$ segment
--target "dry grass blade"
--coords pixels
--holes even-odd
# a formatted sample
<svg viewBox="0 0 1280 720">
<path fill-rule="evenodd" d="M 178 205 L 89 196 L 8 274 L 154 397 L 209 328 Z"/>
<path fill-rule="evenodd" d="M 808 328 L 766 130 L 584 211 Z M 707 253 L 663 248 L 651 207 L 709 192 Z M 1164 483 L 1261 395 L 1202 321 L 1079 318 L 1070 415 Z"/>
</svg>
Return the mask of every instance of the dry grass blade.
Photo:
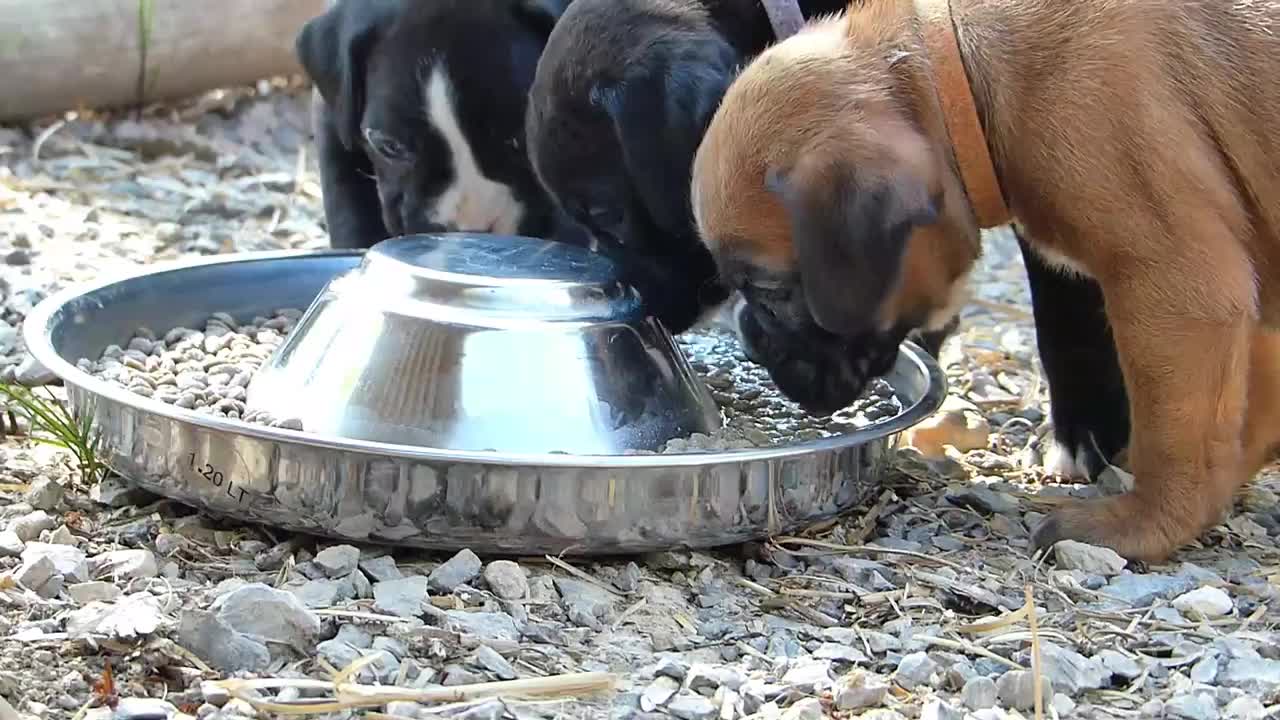
<svg viewBox="0 0 1280 720">
<path fill-rule="evenodd" d="M 345 681 L 378 655 L 369 655 L 361 658 L 336 673 L 333 681 L 278 678 L 248 679 L 230 679 L 212 682 L 215 686 L 248 703 L 257 710 L 285 715 L 301 715 L 336 712 L 382 706 L 392 702 L 403 701 L 427 704 L 457 703 L 489 698 L 573 698 L 613 689 L 618 677 L 610 673 L 575 673 L 546 677 L 473 684 L 421 690 L 389 686 L 361 685 Z M 333 697 L 287 703 L 273 702 L 259 698 L 257 691 L 287 687 L 307 691 L 328 690 Z"/>
<path fill-rule="evenodd" d="M 970 571 L 971 569 L 951 561 L 917 552 L 879 546 L 863 545 L 847 545 L 803 538 L 793 537 L 776 537 L 771 541 L 777 545 L 791 545 L 821 549 L 839 552 L 889 555 L 910 558 L 921 562 L 949 567 L 961 571 Z"/>
<path fill-rule="evenodd" d="M 1002 664 L 1013 670 L 1026 670 L 1021 665 L 986 649 L 969 643 L 936 637 L 922 637 L 917 639 L 925 644 L 983 657 Z"/>
<path fill-rule="evenodd" d="M 1035 720 L 1043 720 L 1044 716 L 1043 699 L 1043 684 L 1040 653 L 1040 644 L 1037 620 L 1035 610 L 1033 588 L 1029 585 L 1024 586 L 1026 612 L 1031 633 L 1031 645 Z"/>
<path fill-rule="evenodd" d="M 983 634 L 1002 629 L 1018 623 L 1028 616 L 1028 609 L 1025 605 L 1020 608 L 994 620 L 957 626 L 956 631 L 969 634 Z"/>
<path fill-rule="evenodd" d="M 624 594 L 602 583 L 597 579 L 573 566 L 565 561 L 550 555 L 544 555 L 546 561 L 566 572 L 617 597 L 624 597 Z"/>
</svg>

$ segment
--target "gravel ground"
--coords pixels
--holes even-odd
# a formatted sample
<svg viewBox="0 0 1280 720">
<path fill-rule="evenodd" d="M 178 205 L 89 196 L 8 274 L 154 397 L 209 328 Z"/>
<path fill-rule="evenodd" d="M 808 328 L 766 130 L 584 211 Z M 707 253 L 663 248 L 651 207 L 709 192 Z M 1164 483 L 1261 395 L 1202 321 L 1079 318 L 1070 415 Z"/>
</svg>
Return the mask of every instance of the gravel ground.
<svg viewBox="0 0 1280 720">
<path fill-rule="evenodd" d="M 1028 527 L 1061 496 L 1117 491 L 1127 479 L 1119 472 L 1094 487 L 1072 487 L 1043 479 L 1038 460 L 1046 408 L 1020 261 L 1010 236 L 993 236 L 964 326 L 942 354 L 953 392 L 943 412 L 915 433 L 920 452 L 903 449 L 879 496 L 839 521 L 788 538 L 712 552 L 676 552 L 599 562 L 527 558 L 518 562 L 346 546 L 257 526 L 217 525 L 190 510 L 108 480 L 90 488 L 61 451 L 26 439 L 7 417 L 0 481 L 0 717 L 263 717 L 276 712 L 259 704 L 317 702 L 317 680 L 360 684 L 338 703 L 315 711 L 349 717 L 351 696 L 383 684 L 376 711 L 396 717 L 515 718 L 869 718 L 873 720 L 1033 717 L 1038 685 L 1044 716 L 1062 718 L 1259 718 L 1280 714 L 1280 557 L 1276 475 L 1268 474 L 1245 496 L 1231 519 L 1165 567 L 1133 567 L 1106 550 L 1068 543 L 1038 562 L 1027 555 Z M 305 147 L 306 93 L 283 81 L 132 116 L 0 128 L 0 372 L 5 380 L 40 381 L 41 369 L 28 363 L 16 328 L 36 301 L 67 283 L 161 259 L 237 251 L 324 246 L 318 183 Z M 617 692 L 575 699 L 474 698 L 470 684 L 522 678 L 548 688 L 564 673 L 615 672 Z M 247 677 L 273 680 L 272 689 L 222 683 Z"/>
</svg>

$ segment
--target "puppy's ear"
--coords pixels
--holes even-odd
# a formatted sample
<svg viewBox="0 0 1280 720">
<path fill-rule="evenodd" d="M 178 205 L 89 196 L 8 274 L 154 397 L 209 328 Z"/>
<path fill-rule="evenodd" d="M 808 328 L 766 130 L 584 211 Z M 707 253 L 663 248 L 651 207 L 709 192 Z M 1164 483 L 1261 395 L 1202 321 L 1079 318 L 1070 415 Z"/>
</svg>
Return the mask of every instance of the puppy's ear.
<svg viewBox="0 0 1280 720">
<path fill-rule="evenodd" d="M 662 52 L 654 51 L 655 60 L 641 62 L 628 72 L 621 83 L 600 93 L 599 103 L 612 119 L 631 180 L 649 212 L 664 230 L 684 237 L 690 233 L 692 218 L 688 191 L 694 155 L 720 102 L 732 81 L 741 58 L 738 52 L 719 36 L 708 33 L 707 37 L 670 46 Z"/>
<path fill-rule="evenodd" d="M 909 237 L 917 226 L 932 224 L 939 215 L 939 206 L 924 183 L 907 172 L 891 170 L 885 178 L 855 172 L 852 164 L 829 149 L 808 151 L 792 168 L 768 170 L 765 179 L 766 188 L 780 199 L 790 219 L 793 246 L 807 303 L 816 322 L 830 333 L 849 335 L 874 328 L 877 314 L 898 281 Z"/>
<path fill-rule="evenodd" d="M 514 0 L 516 13 L 524 18 L 546 35 L 549 35 L 554 26 L 570 4 L 571 0 Z"/>
<path fill-rule="evenodd" d="M 357 138 L 364 105 L 364 69 L 370 51 L 379 34 L 395 20 L 401 8 L 401 0 L 341 0 L 323 14 L 307 21 L 295 40 L 295 53 L 300 63 L 325 101 L 332 109 L 339 138 L 346 149 L 353 149 Z"/>
</svg>

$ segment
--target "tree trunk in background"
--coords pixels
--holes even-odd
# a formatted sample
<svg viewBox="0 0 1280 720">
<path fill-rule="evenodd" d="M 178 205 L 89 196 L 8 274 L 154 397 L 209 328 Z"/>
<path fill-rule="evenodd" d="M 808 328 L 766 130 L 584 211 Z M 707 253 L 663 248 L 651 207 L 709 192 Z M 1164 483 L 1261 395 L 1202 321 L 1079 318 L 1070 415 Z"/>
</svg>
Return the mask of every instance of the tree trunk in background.
<svg viewBox="0 0 1280 720">
<path fill-rule="evenodd" d="M 301 72 L 293 52 L 294 39 L 305 22 L 326 10 L 326 0 L 0 0 L 0 122 L 83 108 L 106 108 L 187 97 L 217 88 L 250 83 L 262 78 Z"/>
</svg>

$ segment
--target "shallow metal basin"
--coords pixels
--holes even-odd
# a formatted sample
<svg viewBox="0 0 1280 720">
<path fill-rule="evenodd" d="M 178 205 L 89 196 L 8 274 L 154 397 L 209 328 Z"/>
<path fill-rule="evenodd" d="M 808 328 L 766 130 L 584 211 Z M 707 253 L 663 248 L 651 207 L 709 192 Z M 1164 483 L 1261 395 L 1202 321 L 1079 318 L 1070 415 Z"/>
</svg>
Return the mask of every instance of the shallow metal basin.
<svg viewBox="0 0 1280 720">
<path fill-rule="evenodd" d="M 308 306 L 332 278 L 359 265 L 360 253 L 346 251 L 231 254 L 144 269 L 140 273 L 69 288 L 46 299 L 29 315 L 23 330 L 30 352 L 65 382 L 72 407 L 101 433 L 103 459 L 119 474 L 143 487 L 218 515 L 356 542 L 365 541 L 492 554 L 557 553 L 591 555 L 722 545 L 795 530 L 846 511 L 875 491 L 898 434 L 937 410 L 945 394 L 945 379 L 934 359 L 907 342 L 890 377 L 904 406 L 903 413 L 845 435 L 764 449 L 661 455 L 591 455 L 462 451 L 353 440 L 255 425 L 199 414 L 130 393 L 78 370 L 74 364 L 130 337 L 139 325 L 157 329 L 198 325 L 218 310 L 246 320 L 278 308 Z"/>
</svg>

